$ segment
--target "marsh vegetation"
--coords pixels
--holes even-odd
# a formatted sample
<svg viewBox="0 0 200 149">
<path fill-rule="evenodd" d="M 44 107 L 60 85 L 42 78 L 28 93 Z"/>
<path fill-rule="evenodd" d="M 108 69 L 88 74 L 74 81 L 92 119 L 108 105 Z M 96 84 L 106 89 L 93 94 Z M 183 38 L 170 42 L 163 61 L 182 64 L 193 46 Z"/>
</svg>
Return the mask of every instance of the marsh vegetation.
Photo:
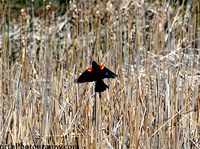
<svg viewBox="0 0 200 149">
<path fill-rule="evenodd" d="M 145 149 L 156 148 L 187 148 L 195 149 L 200 148 L 200 30 L 200 2 L 195 0 L 187 1 L 154 1 L 150 0 L 144 1 L 137 0 L 133 1 L 122 1 L 118 0 L 110 1 L 87 1 L 83 2 L 75 1 L 67 3 L 61 8 L 58 3 L 51 3 L 47 0 L 36 6 L 36 2 L 20 4 L 19 8 L 14 9 L 11 1 L 2 0 L 1 4 L 0 45 L 0 144 L 47 145 L 51 144 L 58 145 L 74 145 L 78 148 L 112 148 L 116 149 L 137 148 Z M 91 59 L 103 64 L 118 75 L 118 79 L 104 80 L 110 87 L 101 94 L 101 99 L 94 92 L 94 83 L 75 84 L 74 80 L 91 64 Z M 96 120 L 93 119 L 93 112 L 94 100 L 96 100 Z"/>
</svg>

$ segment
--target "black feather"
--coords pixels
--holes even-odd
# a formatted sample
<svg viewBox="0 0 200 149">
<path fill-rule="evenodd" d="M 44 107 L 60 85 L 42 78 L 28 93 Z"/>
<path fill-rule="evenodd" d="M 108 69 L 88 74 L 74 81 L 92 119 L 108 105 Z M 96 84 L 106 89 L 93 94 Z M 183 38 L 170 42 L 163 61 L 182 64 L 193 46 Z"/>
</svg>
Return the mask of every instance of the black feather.
<svg viewBox="0 0 200 149">
<path fill-rule="evenodd" d="M 108 86 L 104 83 L 102 79 L 107 78 L 116 78 L 117 76 L 117 75 L 107 68 L 101 65 L 98 65 L 94 60 L 92 63 L 92 67 L 90 67 L 86 70 L 76 79 L 75 80 L 76 84 L 77 83 L 92 82 L 95 81 L 95 92 L 101 92 L 105 91 Z"/>
</svg>

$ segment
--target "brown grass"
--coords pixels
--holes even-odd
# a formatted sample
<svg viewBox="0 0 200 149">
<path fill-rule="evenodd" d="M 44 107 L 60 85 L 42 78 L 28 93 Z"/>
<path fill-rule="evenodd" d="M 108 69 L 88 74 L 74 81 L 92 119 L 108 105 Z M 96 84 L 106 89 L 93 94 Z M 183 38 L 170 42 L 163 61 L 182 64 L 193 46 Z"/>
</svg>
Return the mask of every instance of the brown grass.
<svg viewBox="0 0 200 149">
<path fill-rule="evenodd" d="M 144 2 L 138 0 L 129 3 L 118 1 L 114 3 L 103 1 L 95 3 L 89 1 L 82 3 L 71 3 L 65 15 L 59 16 L 51 9 L 51 5 L 43 5 L 43 16 L 35 17 L 34 5 L 30 6 L 31 14 L 26 13 L 27 8 L 21 11 L 20 22 L 15 22 L 14 18 L 10 18 L 8 11 L 3 6 L 8 7 L 2 3 L 2 14 L 0 41 L 1 54 L 0 61 L 0 92 L 1 96 L 0 105 L 0 144 L 39 145 L 74 145 L 78 148 L 139 148 L 143 149 L 156 148 L 200 148 L 200 65 L 200 14 L 200 3 L 195 1 L 189 1 L 184 4 L 179 5 L 148 1 Z M 110 69 L 118 74 L 118 80 L 104 80 L 110 87 L 100 95 L 95 95 L 93 89 L 94 83 L 75 84 L 74 80 L 90 65 L 91 59 L 102 62 Z M 97 117 L 93 119 L 94 108 L 95 99 L 97 107 L 96 111 Z"/>
</svg>

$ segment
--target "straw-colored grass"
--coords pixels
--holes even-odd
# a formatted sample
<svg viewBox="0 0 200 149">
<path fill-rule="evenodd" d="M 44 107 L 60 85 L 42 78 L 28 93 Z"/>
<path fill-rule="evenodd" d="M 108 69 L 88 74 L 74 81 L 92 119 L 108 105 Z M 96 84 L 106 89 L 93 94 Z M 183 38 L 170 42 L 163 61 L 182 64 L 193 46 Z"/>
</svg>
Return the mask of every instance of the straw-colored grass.
<svg viewBox="0 0 200 149">
<path fill-rule="evenodd" d="M 2 15 L 0 38 L 0 138 L 0 144 L 37 145 L 73 145 L 79 148 L 111 148 L 115 149 L 138 148 L 144 149 L 157 148 L 189 148 L 193 149 L 200 148 L 200 48 L 200 3 L 194 0 L 183 3 L 168 3 L 164 1 L 116 1 L 112 2 L 103 0 L 95 3 L 91 1 L 81 2 L 71 2 L 65 14 L 59 17 L 56 10 L 51 9 L 51 5 L 47 3 L 42 4 L 42 15 L 38 17 L 34 15 L 37 11 L 33 4 L 22 8 L 18 19 L 11 17 L 8 3 L 1 3 Z M 109 85 L 109 89 L 99 95 L 94 93 L 94 83 L 75 84 L 74 81 L 90 64 L 92 60 L 102 63 L 118 75 L 117 79 L 105 79 L 105 83 Z"/>
</svg>

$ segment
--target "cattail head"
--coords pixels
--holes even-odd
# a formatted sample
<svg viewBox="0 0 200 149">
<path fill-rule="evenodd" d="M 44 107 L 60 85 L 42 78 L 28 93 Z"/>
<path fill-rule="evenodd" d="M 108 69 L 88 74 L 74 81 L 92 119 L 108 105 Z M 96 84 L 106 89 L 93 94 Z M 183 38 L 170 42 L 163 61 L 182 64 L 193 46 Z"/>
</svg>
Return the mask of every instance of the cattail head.
<svg viewBox="0 0 200 149">
<path fill-rule="evenodd" d="M 20 13 L 21 11 L 21 15 L 23 18 L 26 14 L 25 9 L 21 9 Z"/>
</svg>

